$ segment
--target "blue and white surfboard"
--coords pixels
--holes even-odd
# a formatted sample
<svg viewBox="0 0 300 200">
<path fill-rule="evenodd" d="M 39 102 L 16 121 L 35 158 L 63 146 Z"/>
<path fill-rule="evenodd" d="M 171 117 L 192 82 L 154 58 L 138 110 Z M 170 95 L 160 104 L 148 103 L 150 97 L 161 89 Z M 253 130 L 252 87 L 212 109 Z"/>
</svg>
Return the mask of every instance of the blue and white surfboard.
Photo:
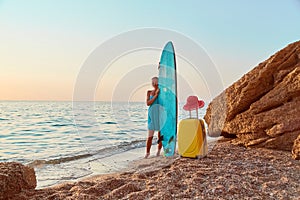
<svg viewBox="0 0 300 200">
<path fill-rule="evenodd" d="M 158 80 L 160 92 L 158 96 L 158 103 L 163 107 L 163 112 L 160 112 L 160 122 L 162 122 L 160 125 L 160 133 L 163 138 L 162 143 L 164 151 L 164 155 L 168 157 L 169 156 L 173 156 L 176 148 L 177 130 L 177 86 L 176 62 L 175 55 L 174 47 L 172 42 L 168 42 L 165 46 L 162 52 L 160 60 L 159 73 L 159 82 Z"/>
</svg>

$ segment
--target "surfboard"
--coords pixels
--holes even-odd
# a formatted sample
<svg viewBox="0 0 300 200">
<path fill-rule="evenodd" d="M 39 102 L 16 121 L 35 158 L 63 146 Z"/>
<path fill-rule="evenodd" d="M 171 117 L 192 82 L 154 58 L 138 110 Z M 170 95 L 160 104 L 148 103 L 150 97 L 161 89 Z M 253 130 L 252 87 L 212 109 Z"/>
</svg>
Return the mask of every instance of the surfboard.
<svg viewBox="0 0 300 200">
<path fill-rule="evenodd" d="M 174 47 L 170 40 L 165 46 L 162 52 L 160 60 L 159 69 L 159 78 L 158 83 L 160 91 L 158 98 L 158 103 L 163 109 L 159 112 L 160 122 L 160 133 L 162 137 L 162 143 L 164 151 L 164 155 L 168 157 L 174 155 L 176 147 L 177 131 L 177 117 L 178 113 L 177 108 L 177 82 L 176 63 Z"/>
</svg>

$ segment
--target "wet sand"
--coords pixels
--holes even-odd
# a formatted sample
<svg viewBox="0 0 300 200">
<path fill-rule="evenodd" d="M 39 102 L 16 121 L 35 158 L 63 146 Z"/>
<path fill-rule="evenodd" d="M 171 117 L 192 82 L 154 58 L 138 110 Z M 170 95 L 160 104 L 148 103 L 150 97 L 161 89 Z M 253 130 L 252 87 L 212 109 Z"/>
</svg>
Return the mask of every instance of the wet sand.
<svg viewBox="0 0 300 200">
<path fill-rule="evenodd" d="M 300 195 L 300 162 L 292 159 L 289 152 L 255 148 L 257 149 L 247 149 L 243 147 L 231 145 L 227 140 L 224 139 L 217 142 L 217 143 L 205 158 L 199 159 L 180 158 L 178 155 L 171 159 L 162 157 L 152 157 L 148 159 L 141 159 L 131 162 L 128 168 L 123 170 L 123 172 L 89 177 L 76 182 L 65 183 L 51 187 L 38 190 L 24 191 L 13 199 L 136 199 L 134 200 L 143 199 L 298 199 Z"/>
</svg>

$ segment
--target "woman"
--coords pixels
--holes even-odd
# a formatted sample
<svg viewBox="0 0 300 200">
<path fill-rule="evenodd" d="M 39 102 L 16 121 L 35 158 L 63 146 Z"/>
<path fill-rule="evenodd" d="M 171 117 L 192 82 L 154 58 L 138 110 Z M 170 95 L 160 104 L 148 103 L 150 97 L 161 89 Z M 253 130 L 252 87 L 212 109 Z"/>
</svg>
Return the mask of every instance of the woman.
<svg viewBox="0 0 300 200">
<path fill-rule="evenodd" d="M 148 136 L 146 144 L 146 153 L 145 158 L 148 158 L 150 154 L 150 151 L 152 143 L 153 136 L 155 131 L 159 131 L 159 113 L 158 115 L 159 106 L 157 102 L 157 100 L 159 92 L 158 83 L 158 79 L 157 77 L 153 77 L 152 80 L 152 86 L 155 88 L 152 90 L 147 91 L 147 100 L 146 102 L 149 107 L 148 112 Z M 156 155 L 159 156 L 162 147 L 162 143 L 159 139 L 158 146 L 158 150 Z M 158 138 L 160 138 L 160 132 L 158 132 Z"/>
</svg>

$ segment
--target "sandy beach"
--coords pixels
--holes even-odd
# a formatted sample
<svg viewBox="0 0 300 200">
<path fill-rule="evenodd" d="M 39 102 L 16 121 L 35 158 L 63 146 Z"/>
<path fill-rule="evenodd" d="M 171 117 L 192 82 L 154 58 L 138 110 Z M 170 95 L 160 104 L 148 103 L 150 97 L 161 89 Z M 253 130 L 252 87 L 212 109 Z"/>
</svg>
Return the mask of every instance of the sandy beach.
<svg viewBox="0 0 300 200">
<path fill-rule="evenodd" d="M 272 150 L 257 148 L 252 149 L 239 146 L 231 145 L 228 139 L 221 139 L 217 143 L 206 157 L 201 159 L 196 159 L 180 158 L 179 156 L 169 159 L 162 157 L 152 157 L 149 159 L 141 159 L 131 162 L 128 168 L 119 173 L 95 176 L 86 178 L 76 182 L 65 183 L 52 187 L 36 190 L 25 190 L 11 199 L 298 199 L 300 188 L 300 165 L 299 161 L 291 159 L 290 152 Z"/>
</svg>

